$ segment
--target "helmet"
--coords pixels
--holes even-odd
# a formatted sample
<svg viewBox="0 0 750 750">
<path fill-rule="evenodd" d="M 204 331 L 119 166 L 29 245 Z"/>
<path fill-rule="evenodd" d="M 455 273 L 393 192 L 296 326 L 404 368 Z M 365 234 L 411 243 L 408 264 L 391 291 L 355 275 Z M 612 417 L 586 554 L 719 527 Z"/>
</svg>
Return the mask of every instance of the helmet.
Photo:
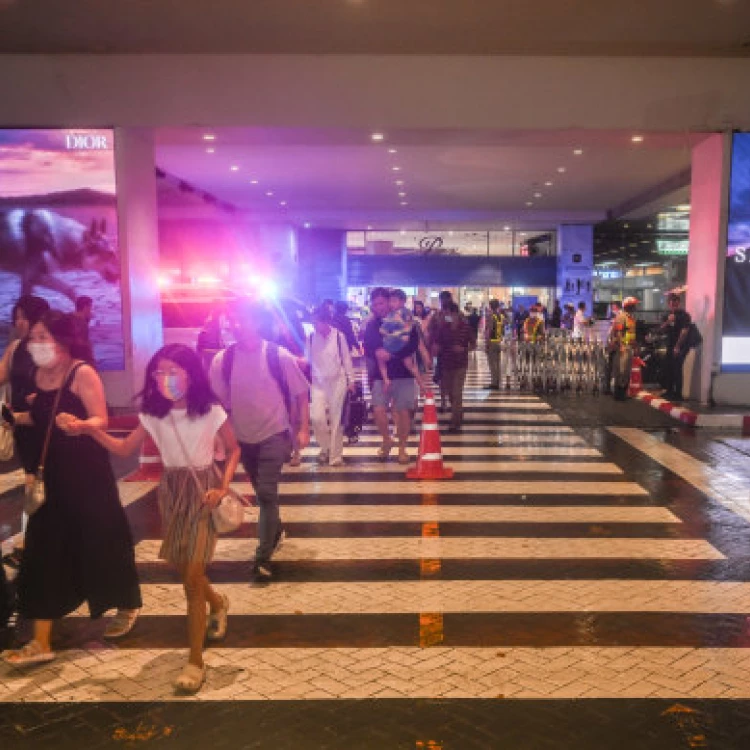
<svg viewBox="0 0 750 750">
<path fill-rule="evenodd" d="M 623 307 L 628 307 L 635 306 L 639 304 L 639 300 L 636 298 L 632 296 L 626 298 L 623 302 Z"/>
</svg>

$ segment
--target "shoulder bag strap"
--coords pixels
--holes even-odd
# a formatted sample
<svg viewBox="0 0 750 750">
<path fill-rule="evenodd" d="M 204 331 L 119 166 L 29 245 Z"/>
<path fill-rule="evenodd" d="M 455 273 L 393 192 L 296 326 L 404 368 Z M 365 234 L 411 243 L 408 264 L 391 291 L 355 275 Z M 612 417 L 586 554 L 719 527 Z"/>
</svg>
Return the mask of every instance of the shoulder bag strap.
<svg viewBox="0 0 750 750">
<path fill-rule="evenodd" d="M 201 495 L 205 494 L 206 490 L 201 483 L 196 472 L 176 424 L 172 413 L 170 410 L 169 417 L 171 426 L 184 458 L 187 466 L 195 483 L 197 489 Z M 216 474 L 221 478 L 218 468 L 212 460 L 212 466 Z"/>
<path fill-rule="evenodd" d="M 38 471 L 43 471 L 50 444 L 52 431 L 55 423 L 55 418 L 61 398 L 63 390 L 69 386 L 68 379 L 81 364 L 74 362 L 67 372 L 57 392 L 54 400 L 49 422 L 47 428 L 42 450 L 40 457 Z"/>
</svg>

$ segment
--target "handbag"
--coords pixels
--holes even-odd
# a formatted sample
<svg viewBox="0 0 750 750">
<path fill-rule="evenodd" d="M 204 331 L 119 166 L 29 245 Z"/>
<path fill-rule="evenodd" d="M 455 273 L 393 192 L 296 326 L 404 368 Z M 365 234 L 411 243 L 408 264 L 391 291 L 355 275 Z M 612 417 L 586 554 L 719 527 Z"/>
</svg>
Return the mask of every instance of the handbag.
<svg viewBox="0 0 750 750">
<path fill-rule="evenodd" d="M 55 397 L 37 470 L 32 481 L 26 484 L 23 509 L 27 515 L 31 516 L 39 510 L 46 501 L 46 493 L 44 481 L 44 467 L 48 452 L 52 433 L 55 423 L 55 418 L 63 391 L 67 386 L 67 382 L 74 367 L 75 362 L 67 372 Z"/>
<path fill-rule="evenodd" d="M 215 530 L 219 534 L 232 533 L 238 529 L 244 520 L 244 508 L 246 503 L 240 494 L 230 489 L 224 493 L 219 502 L 211 511 L 212 520 Z M 205 495 L 206 491 L 200 481 L 190 459 L 186 448 L 178 430 L 172 414 L 170 413 L 171 424 L 184 458 L 200 495 Z M 216 464 L 212 462 L 212 466 L 217 476 L 221 479 L 221 475 Z"/>
<path fill-rule="evenodd" d="M 12 459 L 14 455 L 14 444 L 13 427 L 3 419 L 0 422 L 0 461 L 8 461 Z M 8 398 L 8 389 L 3 389 L 3 396 L 0 401 L 5 408 Z"/>
</svg>

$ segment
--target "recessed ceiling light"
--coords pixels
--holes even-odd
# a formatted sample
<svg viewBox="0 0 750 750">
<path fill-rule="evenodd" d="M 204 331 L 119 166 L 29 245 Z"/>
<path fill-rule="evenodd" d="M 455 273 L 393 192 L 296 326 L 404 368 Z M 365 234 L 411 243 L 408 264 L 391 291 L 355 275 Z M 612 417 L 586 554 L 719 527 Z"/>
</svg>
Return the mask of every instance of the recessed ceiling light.
<svg viewBox="0 0 750 750">
<path fill-rule="evenodd" d="M 393 148 L 389 148 L 388 151 L 389 154 L 395 154 L 397 153 L 397 149 Z"/>
<path fill-rule="evenodd" d="M 311 224 L 309 222 L 305 222 L 304 224 L 304 228 L 306 229 L 310 229 L 311 228 Z"/>
<path fill-rule="evenodd" d="M 401 167 L 399 166 L 393 166 L 392 169 L 392 171 L 400 171 L 401 169 Z"/>
<path fill-rule="evenodd" d="M 511 227 L 509 226 L 505 226 L 504 225 L 503 230 L 506 231 L 506 232 L 511 230 Z"/>
<path fill-rule="evenodd" d="M 404 185 L 404 181 L 402 180 L 397 180 L 396 179 L 395 184 L 399 186 L 403 186 Z"/>
<path fill-rule="evenodd" d="M 271 191 L 267 191 L 266 194 L 266 196 L 271 197 L 275 194 Z"/>
<path fill-rule="evenodd" d="M 383 141 L 385 137 L 383 133 L 377 132 L 373 133 L 372 132 L 371 139 L 374 141 Z"/>
<path fill-rule="evenodd" d="M 633 135 L 630 140 L 634 143 L 640 143 L 644 141 L 644 136 L 640 135 Z"/>
<path fill-rule="evenodd" d="M 400 192 L 398 193 L 399 197 L 406 197 L 407 194 L 404 192 Z"/>
<path fill-rule="evenodd" d="M 404 201 L 402 201 L 400 205 L 403 206 L 407 206 L 408 204 L 408 202 Z"/>
<path fill-rule="evenodd" d="M 202 138 L 206 141 L 214 141 L 216 137 L 214 134 L 204 134 Z"/>
<path fill-rule="evenodd" d="M 280 201 L 279 205 L 281 206 L 285 206 L 287 205 L 287 201 Z"/>
<path fill-rule="evenodd" d="M 206 154 L 211 154 L 215 153 L 215 148 L 211 147 L 206 148 Z"/>
<path fill-rule="evenodd" d="M 583 154 L 583 149 L 581 148 L 577 148 L 573 150 L 573 154 L 577 156 L 579 156 Z"/>
<path fill-rule="evenodd" d="M 372 226 L 370 225 L 368 225 L 367 228 L 368 231 L 372 231 Z"/>
<path fill-rule="evenodd" d="M 542 197 L 542 193 L 538 192 L 537 192 L 533 194 L 533 197 L 538 199 Z"/>
<path fill-rule="evenodd" d="M 250 179 L 250 184 L 256 185 L 260 182 L 256 179 L 252 179 L 251 181 Z"/>
<path fill-rule="evenodd" d="M 233 165 L 230 167 L 231 171 L 237 171 L 239 170 L 239 166 L 235 165 Z"/>
<path fill-rule="evenodd" d="M 557 168 L 558 173 L 565 173 L 566 171 L 566 167 L 562 166 Z"/>
<path fill-rule="evenodd" d="M 553 182 L 551 181 L 547 181 L 543 184 L 545 184 L 545 186 L 549 187 L 553 186 Z"/>
<path fill-rule="evenodd" d="M 527 207 L 529 207 L 533 206 L 533 202 L 531 201 L 527 201 L 526 204 Z"/>
</svg>

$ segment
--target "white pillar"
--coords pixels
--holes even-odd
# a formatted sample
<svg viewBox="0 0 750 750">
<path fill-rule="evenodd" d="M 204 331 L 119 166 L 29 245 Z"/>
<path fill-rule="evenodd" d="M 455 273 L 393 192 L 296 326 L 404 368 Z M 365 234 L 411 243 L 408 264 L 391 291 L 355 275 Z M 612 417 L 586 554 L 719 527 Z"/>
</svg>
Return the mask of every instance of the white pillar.
<svg viewBox="0 0 750 750">
<path fill-rule="evenodd" d="M 724 267 L 726 252 L 726 228 L 731 139 L 729 135 L 712 134 L 692 149 L 691 206 L 686 307 L 703 334 L 703 343 L 698 352 L 691 372 L 686 372 L 686 386 L 691 397 L 706 403 L 718 394 L 712 394 L 712 378 L 718 374 L 720 368 Z"/>
<path fill-rule="evenodd" d="M 119 244 L 123 265 L 123 334 L 125 350 L 125 372 L 103 373 L 108 403 L 112 406 L 121 407 L 132 406 L 132 397 L 142 389 L 145 367 L 152 354 L 162 346 L 163 336 L 159 285 L 159 255 L 156 186 L 153 131 L 145 128 L 126 128 L 116 130 L 115 138 L 118 203 L 118 222 Z"/>
</svg>

